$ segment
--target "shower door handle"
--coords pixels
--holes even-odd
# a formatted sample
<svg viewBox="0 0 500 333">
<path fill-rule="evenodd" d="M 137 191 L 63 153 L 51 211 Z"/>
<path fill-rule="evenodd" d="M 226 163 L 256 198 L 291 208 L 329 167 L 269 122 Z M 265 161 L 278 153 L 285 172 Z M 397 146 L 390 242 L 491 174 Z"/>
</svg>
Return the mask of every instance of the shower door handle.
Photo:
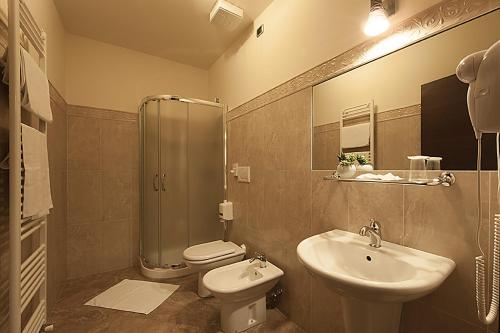
<svg viewBox="0 0 500 333">
<path fill-rule="evenodd" d="M 162 174 L 161 185 L 162 191 L 166 191 L 166 183 L 165 185 L 166 178 L 166 174 L 164 173 Z"/>
<path fill-rule="evenodd" d="M 159 175 L 157 174 L 156 173 L 153 179 L 153 187 L 154 191 L 159 191 L 158 183 L 159 179 Z"/>
</svg>

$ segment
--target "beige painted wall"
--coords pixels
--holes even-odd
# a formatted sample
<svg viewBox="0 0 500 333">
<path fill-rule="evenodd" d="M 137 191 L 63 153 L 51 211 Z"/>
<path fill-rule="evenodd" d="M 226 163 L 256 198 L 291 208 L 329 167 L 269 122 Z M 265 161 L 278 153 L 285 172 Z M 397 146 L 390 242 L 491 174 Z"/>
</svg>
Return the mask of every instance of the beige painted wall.
<svg viewBox="0 0 500 333">
<path fill-rule="evenodd" d="M 231 109 L 244 103 L 282 83 L 339 54 L 362 42 L 367 37 L 362 34 L 362 26 L 367 17 L 369 1 L 362 0 L 348 1 L 315 0 L 302 1 L 297 0 L 274 0 L 254 22 L 254 27 L 236 41 L 212 66 L 209 71 L 210 97 L 217 96 Z M 440 0 L 398 0 L 398 12 L 391 19 L 394 23 L 426 9 Z M 265 24 L 265 32 L 259 39 L 255 37 L 254 31 L 260 24 Z"/>
<path fill-rule="evenodd" d="M 416 44 L 330 80 L 323 83 L 313 88 L 314 114 L 313 126 L 317 126 L 339 121 L 340 114 L 344 109 L 373 100 L 379 112 L 400 108 L 421 103 L 421 85 L 455 73 L 456 66 L 463 57 L 474 52 L 487 48 L 500 39 L 500 11 L 496 11 L 473 21 Z"/>
<path fill-rule="evenodd" d="M 65 96 L 65 40 L 65 30 L 57 10 L 52 0 L 25 0 L 35 18 L 47 35 L 47 69 L 48 77 L 51 82 L 63 97 Z"/>
<path fill-rule="evenodd" d="M 207 99 L 208 95 L 208 72 L 204 70 L 182 64 L 128 49 L 73 35 L 68 33 L 66 37 L 66 97 L 68 104 L 79 105 L 130 112 L 137 112 L 137 108 L 142 98 L 148 95 L 159 94 L 176 94 L 194 98 Z"/>
</svg>

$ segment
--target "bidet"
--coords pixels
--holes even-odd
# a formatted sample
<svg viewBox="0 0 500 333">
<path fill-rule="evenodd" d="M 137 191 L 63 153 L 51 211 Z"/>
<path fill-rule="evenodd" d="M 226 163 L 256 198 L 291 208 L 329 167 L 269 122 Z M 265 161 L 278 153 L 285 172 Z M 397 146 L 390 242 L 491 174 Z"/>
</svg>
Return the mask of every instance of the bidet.
<svg viewBox="0 0 500 333">
<path fill-rule="evenodd" d="M 242 332 L 265 321 L 266 319 L 266 292 L 273 288 L 280 278 L 284 274 L 282 270 L 266 260 L 266 267 L 261 267 L 262 259 L 259 263 L 246 260 L 237 263 L 217 268 L 210 271 L 203 277 L 203 282 L 206 288 L 217 298 L 221 300 L 221 327 L 224 333 Z"/>
</svg>

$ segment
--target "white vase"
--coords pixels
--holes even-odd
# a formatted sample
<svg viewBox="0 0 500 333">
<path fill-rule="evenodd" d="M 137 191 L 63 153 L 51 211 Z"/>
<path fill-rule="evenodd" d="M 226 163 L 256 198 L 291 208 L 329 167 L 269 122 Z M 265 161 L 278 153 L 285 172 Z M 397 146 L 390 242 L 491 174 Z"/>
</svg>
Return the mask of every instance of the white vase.
<svg viewBox="0 0 500 333">
<path fill-rule="evenodd" d="M 357 165 L 356 169 L 358 170 L 356 171 L 369 172 L 370 172 L 374 170 L 373 166 L 370 164 L 367 164 L 363 165 Z"/>
<path fill-rule="evenodd" d="M 354 165 L 349 165 L 347 166 L 339 164 L 337 168 L 337 176 L 340 178 L 351 178 L 355 175 L 356 171 L 356 166 Z"/>
</svg>

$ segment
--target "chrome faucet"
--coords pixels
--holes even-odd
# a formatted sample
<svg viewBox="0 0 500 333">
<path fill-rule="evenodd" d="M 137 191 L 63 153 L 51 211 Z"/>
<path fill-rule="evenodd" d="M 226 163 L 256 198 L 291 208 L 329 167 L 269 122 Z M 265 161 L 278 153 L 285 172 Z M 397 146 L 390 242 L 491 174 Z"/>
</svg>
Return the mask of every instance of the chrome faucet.
<svg viewBox="0 0 500 333">
<path fill-rule="evenodd" d="M 254 257 L 250 259 L 249 260 L 250 263 L 254 262 L 255 260 L 259 260 L 260 264 L 260 268 L 266 268 L 267 266 L 267 259 L 265 255 L 266 254 L 258 253 L 260 252 L 255 252 L 254 255 Z"/>
<path fill-rule="evenodd" d="M 363 226 L 359 231 L 359 235 L 363 236 L 370 237 L 370 244 L 368 244 L 372 247 L 377 248 L 381 247 L 382 235 L 381 230 L 381 226 L 378 222 L 373 219 L 370 219 L 370 223 L 369 226 Z"/>
</svg>

